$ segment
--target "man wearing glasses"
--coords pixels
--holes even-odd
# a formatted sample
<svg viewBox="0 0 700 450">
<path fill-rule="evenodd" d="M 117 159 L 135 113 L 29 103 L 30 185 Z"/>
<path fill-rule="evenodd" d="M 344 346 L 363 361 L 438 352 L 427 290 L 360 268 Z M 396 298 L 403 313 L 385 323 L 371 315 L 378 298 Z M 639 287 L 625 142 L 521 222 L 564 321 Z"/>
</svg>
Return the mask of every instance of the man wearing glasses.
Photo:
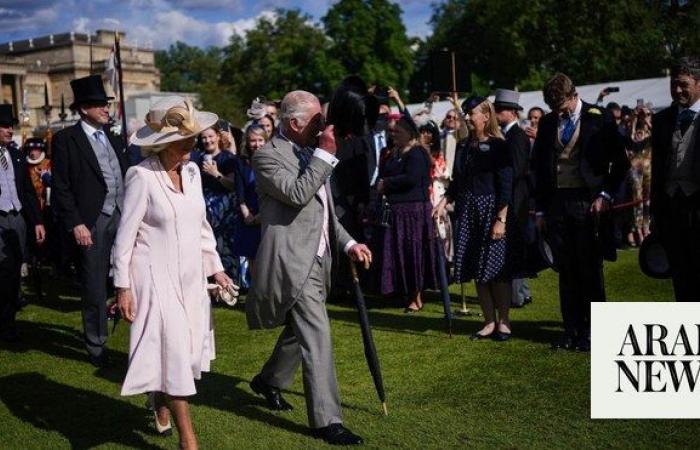
<svg viewBox="0 0 700 450">
<path fill-rule="evenodd" d="M 570 78 L 560 72 L 548 80 L 543 89 L 544 99 L 552 111 L 542 118 L 534 145 L 535 195 L 538 230 L 548 238 L 559 273 L 559 291 L 564 330 L 562 338 L 552 345 L 554 349 L 590 351 L 590 302 L 605 301 L 602 258 L 614 259 L 615 253 L 612 237 L 612 223 L 605 213 L 613 202 L 611 194 L 617 191 L 630 166 L 625 151 L 624 144 L 609 113 L 581 100 Z"/>
</svg>

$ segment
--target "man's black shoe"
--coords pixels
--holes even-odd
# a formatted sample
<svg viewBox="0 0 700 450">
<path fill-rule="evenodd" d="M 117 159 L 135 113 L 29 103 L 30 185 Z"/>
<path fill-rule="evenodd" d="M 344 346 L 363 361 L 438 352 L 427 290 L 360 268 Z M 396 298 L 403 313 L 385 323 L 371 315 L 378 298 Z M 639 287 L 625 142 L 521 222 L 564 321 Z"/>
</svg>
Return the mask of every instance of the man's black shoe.
<svg viewBox="0 0 700 450">
<path fill-rule="evenodd" d="M 286 401 L 282 396 L 278 388 L 268 385 L 261 379 L 259 375 L 256 375 L 250 383 L 251 390 L 257 394 L 261 395 L 266 398 L 267 405 L 270 409 L 278 411 L 289 411 L 293 410 L 293 406 Z"/>
<path fill-rule="evenodd" d="M 95 367 L 99 369 L 107 368 L 110 362 L 108 357 L 106 351 L 103 351 L 99 356 L 89 355 L 89 362 Z"/>
<path fill-rule="evenodd" d="M 573 337 L 569 335 L 564 335 L 557 341 L 552 344 L 551 347 L 553 350 L 557 350 L 561 349 L 566 350 L 574 350 L 576 346 L 575 341 Z"/>
<path fill-rule="evenodd" d="M 523 302 L 523 306 L 524 306 L 533 302 L 533 300 L 531 296 L 528 296 L 527 298 L 526 296 Z"/>
<path fill-rule="evenodd" d="M 335 423 L 326 427 L 320 428 L 314 430 L 314 435 L 318 438 L 322 439 L 331 445 L 341 445 L 345 446 L 350 445 L 359 445 L 363 444 L 363 440 L 360 436 L 356 435 L 339 423 Z"/>
</svg>

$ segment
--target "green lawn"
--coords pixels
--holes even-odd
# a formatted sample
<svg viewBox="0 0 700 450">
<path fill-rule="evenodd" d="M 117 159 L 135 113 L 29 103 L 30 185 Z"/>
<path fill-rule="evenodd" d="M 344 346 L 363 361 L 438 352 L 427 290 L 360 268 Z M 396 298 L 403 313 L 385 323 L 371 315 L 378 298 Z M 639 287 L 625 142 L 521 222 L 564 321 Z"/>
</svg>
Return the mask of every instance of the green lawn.
<svg viewBox="0 0 700 450">
<path fill-rule="evenodd" d="M 368 448 L 624 448 L 691 447 L 697 432 L 697 421 L 589 420 L 589 355 L 550 351 L 548 343 L 558 335 L 560 321 L 556 277 L 550 272 L 531 282 L 534 304 L 512 313 L 514 338 L 506 343 L 468 341 L 467 336 L 479 328 L 479 316 L 456 317 L 454 339 L 446 336 L 441 306 L 434 294 L 423 312 L 406 317 L 394 303 L 369 300 L 370 314 L 388 396 L 389 416 L 383 418 L 365 362 L 355 312 L 349 305 L 330 305 L 337 369 L 346 425 L 364 437 Z M 76 293 L 59 285 L 44 300 L 36 300 L 18 315 L 24 344 L 0 347 L 0 449 L 115 448 L 177 448 L 177 437 L 161 438 L 152 433 L 153 424 L 144 407 L 144 396 L 123 398 L 118 395 L 127 360 L 128 327 L 122 322 L 108 342 L 118 363 L 110 370 L 96 371 L 86 361 L 79 335 L 81 321 Z M 292 413 L 270 413 L 250 390 L 247 382 L 255 375 L 274 345 L 278 331 L 248 332 L 242 310 L 215 308 L 218 360 L 198 385 L 199 394 L 193 398 L 192 413 L 202 448 L 317 448 L 325 445 L 308 435 L 300 374 L 286 397 L 297 407 Z M 621 252 L 619 262 L 606 265 L 607 290 L 610 301 L 670 300 L 671 283 L 648 279 L 638 271 L 635 252 Z M 478 310 L 471 297 L 470 309 Z"/>
</svg>

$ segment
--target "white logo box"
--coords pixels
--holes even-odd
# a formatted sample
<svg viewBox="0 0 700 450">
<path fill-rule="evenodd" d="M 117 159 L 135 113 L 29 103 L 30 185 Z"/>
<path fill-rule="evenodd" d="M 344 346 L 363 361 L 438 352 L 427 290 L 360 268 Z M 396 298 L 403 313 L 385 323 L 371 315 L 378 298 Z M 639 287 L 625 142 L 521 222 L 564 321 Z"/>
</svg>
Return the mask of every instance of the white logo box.
<svg viewBox="0 0 700 450">
<path fill-rule="evenodd" d="M 700 418 L 700 334 L 700 303 L 614 302 L 592 303 L 591 320 L 591 418 Z M 668 353 L 675 352 L 675 356 L 662 354 L 662 347 L 657 339 L 652 340 L 651 350 L 654 355 L 648 355 L 647 336 L 650 330 L 652 338 L 660 338 L 664 326 L 669 334 L 663 339 Z M 639 348 L 634 349 L 632 336 L 629 332 L 630 324 L 633 328 Z M 687 375 L 698 382 L 692 389 Z M 637 349 L 644 355 L 632 355 Z M 625 373 L 623 367 L 627 367 L 630 373 Z M 665 385 L 667 391 L 659 393 Z M 623 349 L 623 356 L 618 355 Z M 676 376 L 674 384 L 674 368 Z"/>
</svg>

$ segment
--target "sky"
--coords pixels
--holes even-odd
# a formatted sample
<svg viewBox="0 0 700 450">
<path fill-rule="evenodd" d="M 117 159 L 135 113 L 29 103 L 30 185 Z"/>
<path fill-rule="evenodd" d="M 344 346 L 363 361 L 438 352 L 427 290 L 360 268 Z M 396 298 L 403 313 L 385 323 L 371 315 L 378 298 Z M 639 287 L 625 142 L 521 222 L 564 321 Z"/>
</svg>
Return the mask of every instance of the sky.
<svg viewBox="0 0 700 450">
<path fill-rule="evenodd" d="M 205 47 L 211 45 L 221 46 L 226 44 L 233 32 L 241 34 L 253 27 L 259 17 L 272 16 L 277 8 L 298 9 L 310 15 L 317 24 L 335 0 L 132 0 L 0 0 L 0 43 L 71 31 L 82 32 L 93 32 L 99 29 L 118 29 L 127 33 L 127 41 L 140 47 L 162 49 L 179 40 L 194 45 Z M 427 37 L 431 32 L 428 22 L 432 12 L 430 0 L 405 0 L 399 2 L 403 10 L 403 20 L 409 36 Z"/>
</svg>

